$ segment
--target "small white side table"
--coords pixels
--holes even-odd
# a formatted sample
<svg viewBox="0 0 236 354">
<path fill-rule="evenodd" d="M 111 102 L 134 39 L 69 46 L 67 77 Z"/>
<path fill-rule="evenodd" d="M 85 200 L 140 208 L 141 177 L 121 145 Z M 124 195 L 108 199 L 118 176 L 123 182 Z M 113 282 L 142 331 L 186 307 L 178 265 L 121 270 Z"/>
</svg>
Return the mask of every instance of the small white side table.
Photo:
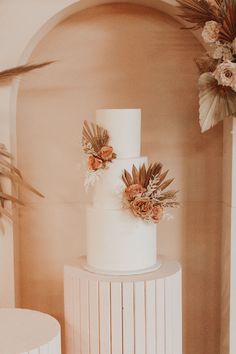
<svg viewBox="0 0 236 354">
<path fill-rule="evenodd" d="M 47 314 L 35 311 L 24 309 L 0 309 L 0 354 L 61 354 L 61 339 L 60 326 L 57 320 Z"/>
<path fill-rule="evenodd" d="M 159 269 L 143 274 L 122 276 L 97 274 L 84 269 L 83 265 L 86 261 L 83 258 L 66 266 L 64 276 L 66 347 L 66 354 L 182 354 L 182 321 L 181 268 L 178 262 L 162 258 L 162 264 Z"/>
</svg>

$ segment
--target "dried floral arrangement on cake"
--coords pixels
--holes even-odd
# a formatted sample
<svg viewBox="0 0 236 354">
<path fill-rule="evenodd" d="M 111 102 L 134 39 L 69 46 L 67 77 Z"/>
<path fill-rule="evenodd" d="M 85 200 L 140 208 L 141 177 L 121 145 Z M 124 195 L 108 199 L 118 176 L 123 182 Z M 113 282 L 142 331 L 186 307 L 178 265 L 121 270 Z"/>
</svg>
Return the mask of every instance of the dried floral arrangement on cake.
<svg viewBox="0 0 236 354">
<path fill-rule="evenodd" d="M 135 216 L 151 222 L 157 223 L 162 219 L 163 215 L 164 209 L 169 207 L 171 208 L 176 207 L 180 204 L 176 200 L 177 191 L 171 190 L 166 191 L 166 188 L 172 183 L 174 179 L 166 179 L 168 171 L 162 172 L 163 167 L 161 163 L 152 163 L 147 169 L 144 163 L 138 170 L 133 164 L 131 175 L 126 169 L 121 176 L 126 186 L 123 194 L 124 206 L 129 208 Z"/>
<path fill-rule="evenodd" d="M 180 17 L 193 25 L 189 28 L 195 30 L 202 29 L 202 36 L 209 49 L 204 55 L 196 60 L 200 75 L 199 82 L 199 119 L 202 132 L 206 131 L 227 117 L 236 115 L 236 0 L 177 0 L 180 6 L 182 13 Z"/>
<path fill-rule="evenodd" d="M 86 184 L 94 183 L 94 175 L 98 175 L 101 170 L 108 168 L 110 163 L 116 158 L 116 155 L 109 143 L 110 138 L 107 130 L 100 126 L 94 123 L 89 123 L 85 120 L 82 132 L 82 146 L 83 150 L 88 156 L 87 162 L 88 172 L 86 178 Z"/>
<path fill-rule="evenodd" d="M 8 200 L 14 204 L 23 205 L 25 204 L 22 201 L 12 195 L 8 193 L 4 192 L 4 184 L 3 182 L 4 178 L 11 181 L 14 186 L 22 186 L 29 190 L 35 194 L 40 197 L 44 197 L 44 196 L 23 179 L 22 175 L 19 169 L 15 167 L 12 161 L 14 157 L 8 152 L 3 144 L 0 144 L 0 201 L 0 216 L 6 216 L 12 220 L 13 218 L 11 212 L 7 209 L 5 205 Z"/>
</svg>

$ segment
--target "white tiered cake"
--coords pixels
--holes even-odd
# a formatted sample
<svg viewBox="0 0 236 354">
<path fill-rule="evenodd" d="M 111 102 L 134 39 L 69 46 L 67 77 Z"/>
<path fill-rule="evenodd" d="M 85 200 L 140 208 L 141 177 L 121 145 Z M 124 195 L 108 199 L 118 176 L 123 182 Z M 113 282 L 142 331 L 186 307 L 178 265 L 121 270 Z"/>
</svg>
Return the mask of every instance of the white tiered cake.
<svg viewBox="0 0 236 354">
<path fill-rule="evenodd" d="M 156 224 L 161 219 L 163 208 L 176 205 L 174 191 L 166 191 L 172 180 L 165 180 L 168 171 L 163 172 L 161 163 L 154 163 L 147 166 L 147 158 L 140 155 L 141 109 L 109 109 L 96 111 L 96 124 L 90 124 L 85 120 L 82 135 L 82 148 L 88 156 L 88 167 L 86 184 L 99 177 L 94 186 L 92 206 L 87 208 L 87 258 L 81 257 L 65 266 L 64 281 L 66 353 L 101 354 L 182 354 L 182 310 L 181 287 L 181 267 L 177 262 L 161 257 L 161 267 L 158 267 L 156 251 Z M 127 202 L 128 209 L 123 208 L 122 201 Z M 134 209 L 138 203 L 140 208 Z M 133 163 L 137 168 L 132 169 Z M 119 193 L 122 187 L 124 192 Z"/>
<path fill-rule="evenodd" d="M 131 170 L 134 163 L 137 168 L 144 163 L 147 164 L 147 157 L 140 157 L 141 135 L 141 109 L 105 109 L 96 111 L 96 123 L 109 131 L 110 143 L 118 157 L 109 165 L 109 168 L 104 170 L 101 178 L 95 184 L 94 189 L 92 206 L 87 208 L 87 266 L 92 269 L 98 272 L 110 272 L 119 274 L 132 273 L 137 273 L 149 270 L 157 265 L 156 234 L 156 225 L 145 221 L 132 215 L 130 211 L 123 208 L 121 188 L 123 184 L 121 176 L 124 169 Z"/>
</svg>

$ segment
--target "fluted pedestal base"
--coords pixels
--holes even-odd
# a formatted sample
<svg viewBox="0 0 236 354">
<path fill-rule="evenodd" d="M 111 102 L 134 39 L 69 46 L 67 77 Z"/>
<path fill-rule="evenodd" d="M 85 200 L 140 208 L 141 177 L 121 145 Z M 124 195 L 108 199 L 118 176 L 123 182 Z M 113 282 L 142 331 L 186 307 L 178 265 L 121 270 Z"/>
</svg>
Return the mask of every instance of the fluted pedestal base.
<svg viewBox="0 0 236 354">
<path fill-rule="evenodd" d="M 66 346 L 67 354 L 182 354 L 182 310 L 181 287 L 181 268 L 177 262 L 161 258 L 162 266 L 157 270 L 144 274 L 124 276 L 116 276 L 102 275 L 89 272 L 82 267 L 83 259 L 69 265 L 65 266 L 64 280 L 65 304 Z"/>
</svg>

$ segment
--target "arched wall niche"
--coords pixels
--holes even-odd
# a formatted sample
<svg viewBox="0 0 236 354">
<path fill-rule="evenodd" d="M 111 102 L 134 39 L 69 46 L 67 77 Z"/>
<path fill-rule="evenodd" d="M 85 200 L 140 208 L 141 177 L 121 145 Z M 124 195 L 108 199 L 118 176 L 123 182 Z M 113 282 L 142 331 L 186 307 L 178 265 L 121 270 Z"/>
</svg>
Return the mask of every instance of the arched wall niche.
<svg viewBox="0 0 236 354">
<path fill-rule="evenodd" d="M 1 44 L 8 49 L 2 53 L 0 60 L 1 69 L 12 67 L 27 63 L 33 50 L 44 36 L 59 23 L 72 14 L 78 11 L 101 4 L 111 3 L 111 0 L 88 0 L 84 1 L 72 0 L 50 0 L 46 2 L 40 2 L 36 3 L 29 0 L 23 0 L 19 3 L 12 0 L 1 1 L 1 13 L 4 14 L 4 18 L 1 22 L 1 29 L 0 36 Z M 5 290 L 1 293 L 0 300 L 1 306 L 13 306 L 18 304 L 20 300 L 19 285 L 18 235 L 18 231 L 17 214 L 13 226 L 7 222 L 4 226 L 5 233 L 8 237 L 0 239 L 0 280 L 1 288 Z M 0 132 L 0 136 L 1 140 L 15 156 L 17 155 L 16 138 L 16 108 L 19 85 L 19 80 L 17 79 L 10 83 L 0 87 L 1 117 L 0 121 L 2 128 Z M 140 3 L 158 9 L 175 17 L 175 3 L 171 1 L 153 0 L 130 0 L 119 2 Z M 14 43 L 14 45 L 9 46 L 9 43 Z"/>
<path fill-rule="evenodd" d="M 5 15 L 0 25 L 1 29 L 0 35 L 1 45 L 8 49 L 3 51 L 0 60 L 1 69 L 28 62 L 34 49 L 47 33 L 71 14 L 83 9 L 104 3 L 110 3 L 110 1 L 88 0 L 82 2 L 75 0 L 50 0 L 36 3 L 29 0 L 22 0 L 18 2 L 11 0 L 3 0 L 0 5 L 1 13 Z M 236 285 L 235 262 L 235 248 L 230 246 L 236 236 L 236 198 L 232 181 L 236 180 L 236 172 L 234 155 L 236 123 L 236 119 L 224 121 L 223 178 L 223 195 L 221 199 L 223 210 L 223 225 L 222 252 L 223 259 L 222 268 L 222 296 L 223 301 L 221 305 L 222 310 L 221 347 L 221 354 L 235 353 L 236 342 L 229 332 L 229 322 L 228 311 L 231 304 L 230 326 L 232 334 L 235 327 L 236 312 L 233 297 L 228 293 L 234 294 Z M 0 238 L 0 285 L 1 289 L 0 306 L 9 306 L 20 305 L 19 278 L 18 226 L 16 221 L 14 228 L 6 222 L 5 229 L 5 237 Z M 0 121 L 1 127 L 0 138 L 16 156 L 17 151 L 16 140 L 16 107 L 19 81 L 15 80 L 12 84 L 0 88 Z M 176 5 L 174 1 L 147 0 L 131 1 L 124 2 L 144 5 L 159 10 L 176 18 Z M 212 348 L 212 337 L 207 337 L 209 323 L 204 323 L 202 330 L 206 335 L 200 339 L 204 348 Z M 195 333 L 195 323 L 193 324 L 189 345 L 199 340 Z M 195 274 L 196 269 L 199 265 L 199 260 L 194 259 L 195 268 L 189 267 L 190 273 Z M 35 81 L 39 80 L 40 73 L 35 73 Z M 192 255 L 185 252 L 185 256 L 190 260 Z M 193 217 L 192 226 L 197 221 Z M 165 245 L 162 240 L 162 246 L 166 252 Z M 213 282 L 220 280 L 213 277 Z M 219 134 L 220 126 L 215 134 Z M 15 44 L 9 46 L 9 42 Z M 200 348 L 196 346 L 198 353 Z M 208 138 L 204 137 L 205 143 Z M 211 265 L 213 259 L 210 257 Z M 203 314 L 204 310 L 202 310 L 200 316 Z M 191 314 L 187 320 L 190 321 Z M 219 326 L 218 321 L 215 328 Z M 219 218 L 215 213 L 214 217 Z M 218 331 L 214 335 L 218 336 Z"/>
<path fill-rule="evenodd" d="M 141 107 L 143 111 L 143 153 L 148 154 L 151 160 L 162 160 L 176 178 L 176 183 L 181 191 L 182 208 L 174 212 L 174 221 L 161 223 L 158 232 L 159 252 L 179 259 L 183 265 L 184 291 L 184 319 L 185 349 L 187 353 L 219 353 L 220 316 L 219 312 L 220 300 L 220 262 L 215 261 L 220 258 L 221 204 L 222 129 L 221 125 L 201 136 L 197 120 L 197 73 L 192 59 L 202 51 L 201 46 L 190 32 L 180 32 L 178 23 L 163 13 L 133 4 L 111 4 L 79 11 L 47 33 L 33 50 L 28 60 L 35 61 L 50 59 L 59 59 L 57 63 L 38 73 L 32 73 L 21 80 L 17 96 L 17 146 L 18 163 L 29 180 L 47 195 L 46 200 L 39 200 L 23 193 L 28 205 L 20 211 L 19 226 L 20 282 L 21 306 L 34 308 L 51 313 L 62 321 L 62 268 L 66 261 L 84 252 L 84 195 L 79 162 L 82 158 L 80 151 L 80 131 L 83 118 L 93 118 L 95 109 L 101 107 Z M 180 104 L 180 91 L 185 102 Z M 212 172 L 217 177 L 212 184 Z M 123 26 L 119 26 L 121 16 Z"/>
</svg>

